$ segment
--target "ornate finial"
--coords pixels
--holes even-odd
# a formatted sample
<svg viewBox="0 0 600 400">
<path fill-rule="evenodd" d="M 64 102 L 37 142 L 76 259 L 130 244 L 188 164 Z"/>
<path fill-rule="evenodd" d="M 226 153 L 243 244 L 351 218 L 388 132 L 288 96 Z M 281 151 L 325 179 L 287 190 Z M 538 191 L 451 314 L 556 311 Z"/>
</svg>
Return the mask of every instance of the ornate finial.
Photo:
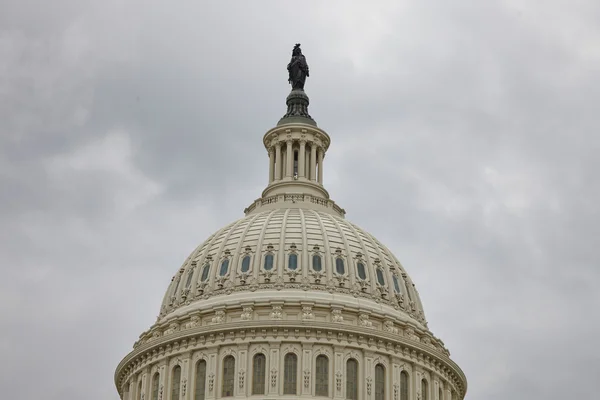
<svg viewBox="0 0 600 400">
<path fill-rule="evenodd" d="M 294 46 L 291 59 L 287 67 L 289 73 L 289 77 L 288 81 L 292 86 L 292 90 L 303 90 L 306 78 L 309 76 L 309 68 L 305 58 L 300 48 L 300 44 L 299 43 Z"/>
</svg>

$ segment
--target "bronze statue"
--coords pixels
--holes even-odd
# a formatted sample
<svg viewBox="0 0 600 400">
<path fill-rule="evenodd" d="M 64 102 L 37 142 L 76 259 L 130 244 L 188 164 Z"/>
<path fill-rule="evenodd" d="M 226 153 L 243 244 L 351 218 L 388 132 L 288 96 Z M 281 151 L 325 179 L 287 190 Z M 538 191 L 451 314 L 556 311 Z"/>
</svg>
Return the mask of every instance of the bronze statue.
<svg viewBox="0 0 600 400">
<path fill-rule="evenodd" d="M 305 57 L 302 53 L 300 48 L 300 44 L 296 44 L 293 50 L 291 60 L 287 67 L 289 73 L 289 77 L 288 81 L 292 86 L 292 90 L 303 90 L 306 78 L 309 76 L 309 68 L 306 61 Z"/>
</svg>

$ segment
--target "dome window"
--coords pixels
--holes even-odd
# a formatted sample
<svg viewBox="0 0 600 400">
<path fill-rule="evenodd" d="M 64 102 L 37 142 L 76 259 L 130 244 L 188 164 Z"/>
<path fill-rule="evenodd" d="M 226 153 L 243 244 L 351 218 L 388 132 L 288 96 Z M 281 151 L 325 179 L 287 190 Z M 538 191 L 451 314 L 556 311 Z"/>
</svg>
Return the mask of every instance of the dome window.
<svg viewBox="0 0 600 400">
<path fill-rule="evenodd" d="M 386 384 L 385 379 L 385 367 L 381 364 L 377 364 L 375 368 L 375 400 L 384 400 L 386 396 L 385 389 Z"/>
<path fill-rule="evenodd" d="M 288 262 L 288 269 L 292 270 L 296 270 L 298 266 L 297 265 L 297 255 L 293 253 L 289 255 Z"/>
<path fill-rule="evenodd" d="M 210 268 L 210 264 L 208 263 L 206 263 L 203 268 L 202 274 L 201 277 L 201 281 L 204 282 L 208 279 Z"/>
<path fill-rule="evenodd" d="M 178 364 L 173 370 L 172 372 L 171 385 L 171 398 L 174 399 L 178 399 L 180 396 L 181 372 L 181 368 Z"/>
<path fill-rule="evenodd" d="M 297 358 L 296 354 L 292 353 L 288 353 L 284 358 L 284 381 L 283 394 L 290 394 L 295 395 L 297 392 Z"/>
<path fill-rule="evenodd" d="M 360 279 L 365 280 L 366 278 L 366 272 L 364 264 L 362 262 L 358 262 L 357 265 L 357 272 Z"/>
<path fill-rule="evenodd" d="M 315 388 L 315 396 L 329 396 L 328 382 L 329 384 L 329 361 L 326 355 L 319 355 L 316 360 Z"/>
<path fill-rule="evenodd" d="M 229 263 L 229 259 L 225 259 L 222 263 L 219 271 L 219 275 L 222 276 L 226 275 L 228 273 Z"/>
<path fill-rule="evenodd" d="M 422 379 L 421 382 L 421 397 L 423 400 L 427 400 L 429 399 L 428 386 L 428 382 L 424 379 Z"/>
<path fill-rule="evenodd" d="M 406 371 L 402 371 L 400 375 L 400 400 L 408 400 L 409 396 L 408 395 L 409 377 L 407 372 Z M 440 400 L 443 398 L 441 397 L 440 396 Z"/>
<path fill-rule="evenodd" d="M 190 288 L 192 280 L 193 275 L 194 273 L 194 269 L 191 269 L 188 273 L 187 279 L 186 283 L 185 288 Z"/>
<path fill-rule="evenodd" d="M 377 280 L 380 285 L 383 286 L 385 285 L 385 282 L 383 272 L 381 268 L 377 268 L 376 271 Z"/>
<path fill-rule="evenodd" d="M 248 255 L 247 255 L 243 258 L 241 266 L 241 272 L 244 273 L 249 271 L 250 267 L 250 263 L 251 257 Z"/>
<path fill-rule="evenodd" d="M 195 384 L 195 389 L 194 400 L 205 400 L 206 375 L 206 370 L 207 364 L 205 360 L 201 359 L 196 365 Z M 158 396 L 157 398 L 152 400 L 158 400 Z"/>
<path fill-rule="evenodd" d="M 401 293 L 401 291 L 397 275 L 393 275 L 393 279 L 394 289 L 396 293 Z"/>
<path fill-rule="evenodd" d="M 346 362 L 346 399 L 351 400 L 358 400 L 358 384 L 359 380 L 358 373 L 358 361 L 352 358 Z"/>
<path fill-rule="evenodd" d="M 312 258 L 312 269 L 317 272 L 323 271 L 322 270 L 321 258 L 319 255 L 315 254 Z"/>
<path fill-rule="evenodd" d="M 344 260 L 341 258 L 336 258 L 336 273 L 340 275 L 346 274 L 345 273 L 345 269 Z"/>
<path fill-rule="evenodd" d="M 235 360 L 233 356 L 229 355 L 223 359 L 222 392 L 221 397 L 232 397 L 234 393 L 235 369 Z M 172 399 L 179 399 L 179 397 L 172 397 Z"/>
<path fill-rule="evenodd" d="M 268 254 L 265 256 L 264 263 L 264 270 L 270 271 L 269 270 L 273 269 L 273 263 L 274 259 L 273 254 Z"/>
<path fill-rule="evenodd" d="M 152 387 L 151 394 L 152 392 L 151 399 L 154 400 L 158 400 L 159 384 L 159 378 L 160 376 L 158 372 L 156 372 L 153 377 L 152 382 Z"/>
</svg>

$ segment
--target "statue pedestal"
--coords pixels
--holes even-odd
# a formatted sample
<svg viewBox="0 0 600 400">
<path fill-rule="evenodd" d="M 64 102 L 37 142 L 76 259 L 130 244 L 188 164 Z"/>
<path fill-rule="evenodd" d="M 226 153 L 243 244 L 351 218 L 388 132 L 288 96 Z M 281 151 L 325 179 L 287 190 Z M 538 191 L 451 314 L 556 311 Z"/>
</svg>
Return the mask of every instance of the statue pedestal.
<svg viewBox="0 0 600 400">
<path fill-rule="evenodd" d="M 312 118 L 308 112 L 309 98 L 303 89 L 296 89 L 291 91 L 286 100 L 287 108 L 287 112 L 279 121 L 277 125 L 292 123 L 302 123 L 317 126 L 316 122 Z"/>
</svg>

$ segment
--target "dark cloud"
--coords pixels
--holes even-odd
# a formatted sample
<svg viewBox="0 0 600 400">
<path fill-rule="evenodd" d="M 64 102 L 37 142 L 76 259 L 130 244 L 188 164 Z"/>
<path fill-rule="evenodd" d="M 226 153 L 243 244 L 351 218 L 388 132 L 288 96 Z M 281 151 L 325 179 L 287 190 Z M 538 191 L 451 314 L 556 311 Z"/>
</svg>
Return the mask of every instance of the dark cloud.
<svg viewBox="0 0 600 400">
<path fill-rule="evenodd" d="M 377 236 L 402 261 L 420 290 L 432 331 L 443 339 L 469 379 L 468 399 L 592 398 L 600 353 L 592 344 L 600 331 L 598 281 L 599 200 L 596 106 L 600 100 L 599 6 L 594 1 L 563 2 L 382 2 L 357 5 L 346 2 L 311 2 L 295 7 L 279 2 L 181 3 L 56 0 L 5 2 L 0 11 L 0 158 L 1 284 L 0 386 L 10 398 L 59 398 L 118 399 L 112 380 L 114 368 L 140 333 L 152 324 L 169 279 L 189 252 L 217 228 L 242 216 L 242 210 L 258 196 L 266 183 L 267 157 L 260 138 L 284 114 L 288 89 L 285 68 L 293 43 L 301 42 L 312 70 L 307 86 L 314 118 L 334 140 L 325 162 L 325 183 L 333 198 L 348 211 L 348 218 Z"/>
</svg>

